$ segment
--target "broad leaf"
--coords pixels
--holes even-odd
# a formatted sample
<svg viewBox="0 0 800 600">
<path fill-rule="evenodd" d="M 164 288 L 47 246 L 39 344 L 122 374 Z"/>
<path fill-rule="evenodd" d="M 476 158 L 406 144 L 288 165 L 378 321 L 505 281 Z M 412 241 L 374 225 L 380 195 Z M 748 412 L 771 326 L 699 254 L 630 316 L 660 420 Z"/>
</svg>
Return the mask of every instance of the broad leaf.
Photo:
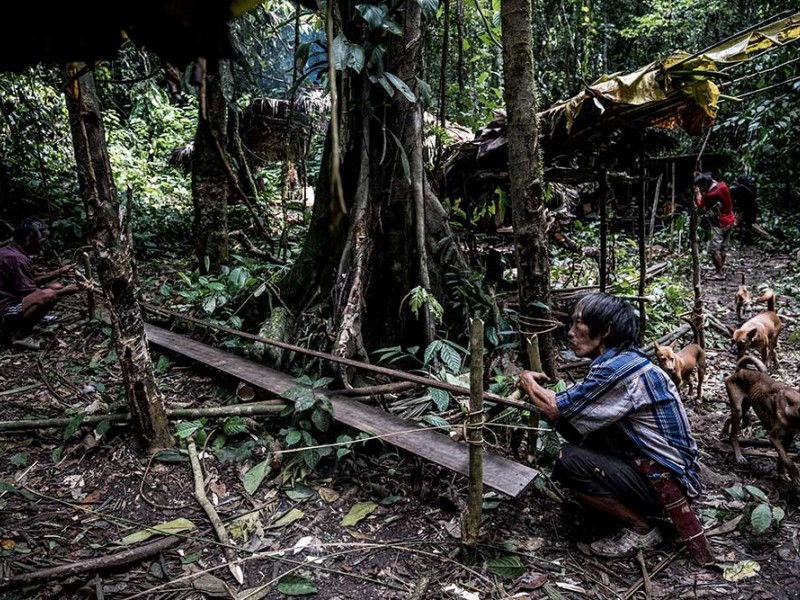
<svg viewBox="0 0 800 600">
<path fill-rule="evenodd" d="M 385 72 L 384 75 L 398 91 L 405 96 L 408 101 L 413 103 L 416 102 L 416 97 L 412 90 L 408 86 L 404 81 L 395 75 L 391 73 Z"/>
<path fill-rule="evenodd" d="M 298 509 L 292 508 L 276 520 L 267 526 L 268 529 L 281 528 L 286 526 L 296 521 L 305 517 L 304 513 Z"/>
<path fill-rule="evenodd" d="M 336 70 L 341 71 L 345 69 L 347 65 L 347 61 L 349 50 L 349 42 L 341 32 L 333 41 L 333 50 L 334 66 Z"/>
<path fill-rule="evenodd" d="M 269 459 L 265 459 L 247 471 L 243 478 L 243 482 L 245 490 L 248 494 L 253 495 L 270 471 Z"/>
<path fill-rule="evenodd" d="M 423 358 L 424 364 L 429 364 L 433 359 L 440 348 L 444 344 L 439 340 L 434 340 L 426 347 Z"/>
<path fill-rule="evenodd" d="M 760 489 L 752 485 L 746 485 L 745 488 L 752 496 L 759 500 L 763 502 L 768 502 L 768 498 L 764 492 Z"/>
<path fill-rule="evenodd" d="M 449 345 L 443 343 L 440 353 L 440 357 L 449 370 L 455 373 L 459 372 L 461 365 L 461 357 L 456 350 Z"/>
<path fill-rule="evenodd" d="M 421 420 L 433 426 L 441 428 L 445 430 L 450 428 L 450 423 L 444 419 L 438 416 L 429 414 L 424 416 Z"/>
<path fill-rule="evenodd" d="M 772 511 L 769 504 L 761 503 L 754 508 L 750 516 L 750 520 L 753 531 L 758 534 L 764 533 L 770 526 L 772 519 Z"/>
<path fill-rule="evenodd" d="M 439 0 L 417 0 L 420 7 L 424 16 L 428 19 L 432 20 L 436 18 L 436 15 L 439 8 Z"/>
<path fill-rule="evenodd" d="M 739 486 L 735 486 L 724 489 L 728 494 L 736 500 L 743 501 L 747 499 L 747 495 L 743 487 Z"/>
<path fill-rule="evenodd" d="M 354 7 L 357 11 L 367 23 L 370 30 L 373 30 L 382 26 L 388 12 L 387 6 L 383 5 L 359 4 Z"/>
<path fill-rule="evenodd" d="M 120 545 L 128 545 L 138 543 L 158 534 L 169 535 L 180 533 L 194 529 L 195 525 L 190 521 L 184 518 L 179 518 L 172 521 L 162 523 L 146 529 L 138 531 L 123 538 L 116 543 Z"/>
<path fill-rule="evenodd" d="M 487 567 L 489 571 L 500 576 L 505 577 L 510 579 L 514 579 L 522 575 L 525 571 L 525 567 L 517 556 L 502 556 L 490 562 Z"/>
<path fill-rule="evenodd" d="M 779 507 L 772 507 L 772 516 L 776 523 L 777 524 L 781 522 L 785 516 L 785 513 L 783 509 Z"/>
<path fill-rule="evenodd" d="M 745 560 L 739 562 L 732 566 L 724 569 L 723 574 L 723 578 L 728 581 L 735 582 L 750 577 L 756 576 L 760 570 L 760 564 L 751 560 Z"/>
<path fill-rule="evenodd" d="M 448 408 L 450 401 L 450 395 L 447 391 L 432 387 L 428 387 L 427 390 L 428 393 L 431 397 L 439 412 L 443 412 Z"/>
<path fill-rule="evenodd" d="M 287 596 L 298 596 L 316 594 L 318 591 L 313 581 L 307 578 L 297 575 L 286 575 L 279 580 L 277 587 L 278 591 Z"/>
<path fill-rule="evenodd" d="M 342 520 L 340 524 L 344 527 L 353 526 L 355 525 L 365 518 L 377 508 L 377 504 L 369 501 L 367 502 L 360 502 L 353 505 L 346 516 Z"/>
</svg>

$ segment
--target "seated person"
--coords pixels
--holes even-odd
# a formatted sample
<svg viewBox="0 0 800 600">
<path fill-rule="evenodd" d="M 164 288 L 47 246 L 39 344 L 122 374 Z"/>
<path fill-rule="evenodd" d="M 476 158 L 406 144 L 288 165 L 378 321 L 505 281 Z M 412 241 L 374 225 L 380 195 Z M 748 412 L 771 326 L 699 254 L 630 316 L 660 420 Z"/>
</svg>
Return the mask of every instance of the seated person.
<svg viewBox="0 0 800 600">
<path fill-rule="evenodd" d="M 581 504 L 598 510 L 621 523 L 624 527 L 619 534 L 591 543 L 592 553 L 607 557 L 624 556 L 661 543 L 662 533 L 649 517 L 662 517 L 666 511 L 673 520 L 682 539 L 705 546 L 702 527 L 685 499 L 697 496 L 701 490 L 698 474 L 698 449 L 679 395 L 668 375 L 636 348 L 638 321 L 632 305 L 608 294 L 594 293 L 583 297 L 574 308 L 567 341 L 577 356 L 594 359 L 583 381 L 562 392 L 556 393 L 539 385 L 534 372 L 522 371 L 519 383 L 533 403 L 568 442 L 561 449 L 553 470 L 553 478 L 567 487 Z M 703 565 L 711 559 L 701 552 L 699 560 Z M 695 557 L 695 548 L 689 544 L 690 553 Z M 672 496 L 666 502 L 665 491 Z M 680 506 L 678 516 L 672 510 Z"/>
<path fill-rule="evenodd" d="M 47 225 L 41 219 L 30 217 L 22 220 L 13 233 L 13 241 L 0 248 L 0 344 L 7 346 L 12 345 L 32 348 L 34 344 L 26 344 L 24 340 L 55 305 L 59 298 L 77 292 L 84 288 L 78 284 L 63 285 L 52 280 L 69 272 L 74 268 L 74 264 L 69 264 L 50 272 L 39 275 L 34 274 L 32 256 L 39 252 L 48 235 Z"/>
</svg>

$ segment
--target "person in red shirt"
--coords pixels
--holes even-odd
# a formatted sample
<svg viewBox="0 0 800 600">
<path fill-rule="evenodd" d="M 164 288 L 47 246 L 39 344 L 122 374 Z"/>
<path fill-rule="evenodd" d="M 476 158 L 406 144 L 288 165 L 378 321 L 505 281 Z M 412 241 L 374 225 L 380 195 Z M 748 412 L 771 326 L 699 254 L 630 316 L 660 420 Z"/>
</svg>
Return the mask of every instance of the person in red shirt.
<svg viewBox="0 0 800 600">
<path fill-rule="evenodd" d="M 76 284 L 64 285 L 54 281 L 58 277 L 69 272 L 75 267 L 72 263 L 47 273 L 35 275 L 31 256 L 39 252 L 48 235 L 47 225 L 41 219 L 30 217 L 22 220 L 14 232 L 13 241 L 0 248 L 0 344 L 7 346 L 11 345 L 26 348 L 33 347 L 24 340 L 55 305 L 60 297 L 80 291 L 84 287 Z"/>
<path fill-rule="evenodd" d="M 717 210 L 717 225 L 711 225 L 711 239 L 708 245 L 708 252 L 711 257 L 715 272 L 711 279 L 725 280 L 724 267 L 727 249 L 729 245 L 732 231 L 736 220 L 730 191 L 726 183 L 722 181 L 717 181 L 708 173 L 703 173 L 696 176 L 694 180 L 696 201 L 698 208 L 713 209 Z"/>
</svg>

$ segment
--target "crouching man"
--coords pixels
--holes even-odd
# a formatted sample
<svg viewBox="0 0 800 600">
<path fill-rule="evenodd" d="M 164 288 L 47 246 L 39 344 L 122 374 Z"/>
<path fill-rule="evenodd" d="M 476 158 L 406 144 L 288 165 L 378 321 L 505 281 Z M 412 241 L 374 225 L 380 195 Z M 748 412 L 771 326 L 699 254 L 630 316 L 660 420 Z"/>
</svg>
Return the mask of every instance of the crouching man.
<svg viewBox="0 0 800 600">
<path fill-rule="evenodd" d="M 713 558 L 702 528 L 687 501 L 702 492 L 697 473 L 697 447 L 677 390 L 668 375 L 636 348 L 638 321 L 633 307 L 623 300 L 601 293 L 585 295 L 573 309 L 567 341 L 577 356 L 594 359 L 583 381 L 558 394 L 539 385 L 532 371 L 524 371 L 520 376 L 520 385 L 533 403 L 569 443 L 563 446 L 553 471 L 553 478 L 569 488 L 578 501 L 617 520 L 624 527 L 619 533 L 591 544 L 592 553 L 607 557 L 622 557 L 662 543 L 662 533 L 649 517 L 662 517 L 667 513 L 693 556 L 702 564 L 712 564 Z"/>
<path fill-rule="evenodd" d="M 4 346 L 14 346 L 26 349 L 33 349 L 35 343 L 24 339 L 30 335 L 34 327 L 53 309 L 60 298 L 80 291 L 84 287 L 76 284 L 63 285 L 53 280 L 73 270 L 75 264 L 69 264 L 50 272 L 38 275 L 34 274 L 33 262 L 31 257 L 39 252 L 48 236 L 48 227 L 41 219 L 30 217 L 22 220 L 13 233 L 13 241 L 0 248 L 0 343 Z"/>
</svg>

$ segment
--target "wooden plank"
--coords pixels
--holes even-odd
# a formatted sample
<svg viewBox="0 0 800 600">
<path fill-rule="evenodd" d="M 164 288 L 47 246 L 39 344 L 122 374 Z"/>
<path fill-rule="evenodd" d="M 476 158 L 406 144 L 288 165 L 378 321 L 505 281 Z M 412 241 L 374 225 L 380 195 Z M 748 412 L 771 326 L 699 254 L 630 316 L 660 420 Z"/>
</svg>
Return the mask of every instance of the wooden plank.
<svg viewBox="0 0 800 600">
<path fill-rule="evenodd" d="M 454 442 L 445 434 L 431 430 L 412 431 L 420 426 L 384 411 L 358 402 L 341 395 L 329 394 L 335 420 L 341 423 L 367 433 L 379 436 L 387 442 L 460 474 L 468 475 L 468 445 Z M 146 334 L 151 343 L 205 364 L 258 388 L 283 396 L 288 389 L 298 387 L 294 379 L 290 376 L 255 362 L 198 342 L 187 337 L 150 324 L 146 324 Z M 511 497 L 519 496 L 538 474 L 537 470 L 497 455 L 484 451 L 484 484 Z"/>
</svg>

